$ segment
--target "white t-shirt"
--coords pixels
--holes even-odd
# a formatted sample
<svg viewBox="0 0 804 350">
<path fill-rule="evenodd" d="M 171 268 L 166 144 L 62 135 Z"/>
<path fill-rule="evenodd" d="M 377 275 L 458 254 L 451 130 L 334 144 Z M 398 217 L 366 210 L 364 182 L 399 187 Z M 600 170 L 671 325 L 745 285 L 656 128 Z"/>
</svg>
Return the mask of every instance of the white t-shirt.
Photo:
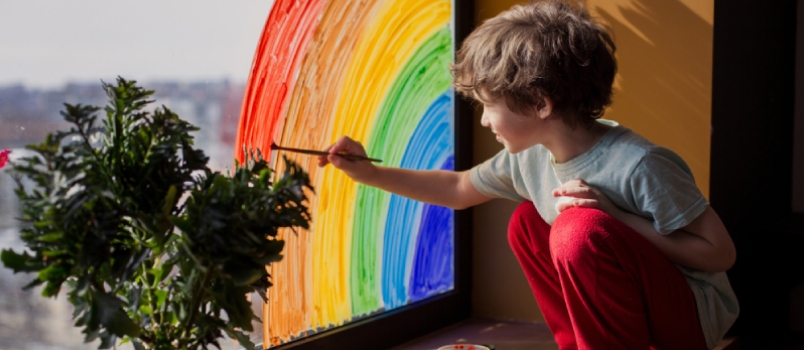
<svg viewBox="0 0 804 350">
<path fill-rule="evenodd" d="M 478 191 L 487 196 L 522 201 L 527 200 L 532 201 L 547 224 L 552 224 L 558 215 L 556 205 L 560 199 L 552 196 L 552 190 L 573 179 L 582 179 L 591 186 L 600 190 L 619 208 L 651 220 L 656 230 L 661 234 L 666 235 L 689 224 L 703 212 L 709 204 L 695 184 L 691 171 L 681 157 L 670 150 L 656 145 L 625 127 L 607 119 L 597 121 L 613 126 L 593 148 L 568 162 L 557 164 L 549 151 L 540 144 L 513 155 L 505 150 L 470 170 L 472 183 Z M 708 347 L 713 348 L 735 321 L 739 312 L 738 303 L 725 273 L 709 273 L 678 266 L 689 282 L 696 299 L 699 316 Z"/>
</svg>

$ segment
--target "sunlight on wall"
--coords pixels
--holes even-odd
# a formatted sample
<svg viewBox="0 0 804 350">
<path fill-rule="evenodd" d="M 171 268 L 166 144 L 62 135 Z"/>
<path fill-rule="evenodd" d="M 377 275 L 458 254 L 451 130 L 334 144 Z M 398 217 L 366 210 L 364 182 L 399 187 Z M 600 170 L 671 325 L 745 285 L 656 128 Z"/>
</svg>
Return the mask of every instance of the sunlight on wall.
<svg viewBox="0 0 804 350">
<path fill-rule="evenodd" d="M 616 120 L 652 141 L 675 151 L 688 163 L 702 192 L 708 198 L 711 130 L 712 45 L 713 41 L 714 0 L 588 0 L 587 4 L 594 14 L 608 22 L 614 33 L 619 66 L 614 101 L 604 118 Z"/>
</svg>

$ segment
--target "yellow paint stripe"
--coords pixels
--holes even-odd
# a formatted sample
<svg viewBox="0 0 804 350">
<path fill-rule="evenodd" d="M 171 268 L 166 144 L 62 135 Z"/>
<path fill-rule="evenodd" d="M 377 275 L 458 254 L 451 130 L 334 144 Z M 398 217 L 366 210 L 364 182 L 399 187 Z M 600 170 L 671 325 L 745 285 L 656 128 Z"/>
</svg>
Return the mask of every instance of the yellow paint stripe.
<svg viewBox="0 0 804 350">
<path fill-rule="evenodd" d="M 329 145 L 332 121 L 348 67 L 360 39 L 360 35 L 370 23 L 380 4 L 380 0 L 364 0 L 360 1 L 330 1 L 324 9 L 321 21 L 302 63 L 298 79 L 289 103 L 283 133 L 280 139 L 283 146 L 312 149 L 322 149 Z M 312 225 L 309 231 L 300 230 L 296 233 L 283 229 L 280 235 L 286 239 L 284 259 L 271 265 L 270 270 L 274 284 L 269 290 L 269 300 L 264 313 L 264 334 L 265 344 L 278 344 L 289 341 L 293 337 L 303 336 L 312 326 L 312 317 L 314 313 L 312 273 L 313 240 L 317 233 L 316 226 L 318 219 L 314 212 Z M 317 165 L 317 157 L 287 153 L 281 153 L 300 164 L 307 171 L 316 192 L 323 184 L 320 169 Z M 316 209 L 319 201 L 317 194 L 309 194 L 311 211 Z M 278 163 L 277 170 L 281 171 L 282 164 Z"/>
<path fill-rule="evenodd" d="M 380 8 L 374 21 L 361 38 L 349 67 L 332 125 L 330 143 L 343 135 L 347 135 L 361 142 L 367 142 L 377 113 L 388 90 L 400 71 L 418 47 L 437 31 L 449 23 L 451 15 L 451 5 L 449 0 L 404 0 L 384 2 Z M 341 325 L 352 318 L 349 288 L 349 273 L 351 250 L 352 228 L 356 196 L 356 184 L 341 172 L 328 166 L 324 171 L 321 187 L 317 189 L 319 196 L 317 211 L 316 233 L 313 244 L 313 292 L 315 309 L 313 319 L 313 326 L 324 327 Z"/>
</svg>

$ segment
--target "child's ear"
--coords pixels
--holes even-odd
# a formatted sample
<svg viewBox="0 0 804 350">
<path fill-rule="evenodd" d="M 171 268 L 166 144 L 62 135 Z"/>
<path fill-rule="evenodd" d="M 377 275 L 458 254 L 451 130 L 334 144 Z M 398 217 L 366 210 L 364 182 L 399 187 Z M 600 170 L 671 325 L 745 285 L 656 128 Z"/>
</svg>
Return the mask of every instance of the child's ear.
<svg viewBox="0 0 804 350">
<path fill-rule="evenodd" d="M 543 120 L 549 118 L 552 113 L 553 108 L 553 104 L 551 100 L 547 97 L 543 96 L 540 102 L 536 106 L 536 112 L 538 117 Z"/>
</svg>

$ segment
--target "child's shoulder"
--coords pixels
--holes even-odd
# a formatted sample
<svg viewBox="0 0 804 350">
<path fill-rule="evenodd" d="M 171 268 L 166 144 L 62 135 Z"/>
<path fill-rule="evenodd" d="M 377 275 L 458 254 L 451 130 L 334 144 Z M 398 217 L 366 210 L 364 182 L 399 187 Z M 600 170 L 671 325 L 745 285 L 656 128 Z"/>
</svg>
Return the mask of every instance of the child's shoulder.
<svg viewBox="0 0 804 350">
<path fill-rule="evenodd" d="M 674 166 L 691 175 L 691 171 L 685 161 L 677 153 L 670 149 L 656 144 L 641 135 L 622 125 L 617 125 L 609 131 L 609 141 L 604 153 L 608 155 L 608 161 L 619 164 L 622 169 L 631 169 L 639 167 L 648 170 L 655 168 L 662 168 L 668 166 Z"/>
<path fill-rule="evenodd" d="M 595 147 L 599 152 L 606 153 L 615 158 L 640 158 L 649 152 L 653 148 L 657 146 L 641 135 L 622 125 L 614 121 L 601 119 L 596 122 L 604 124 L 612 127 L 601 139 Z"/>
</svg>

